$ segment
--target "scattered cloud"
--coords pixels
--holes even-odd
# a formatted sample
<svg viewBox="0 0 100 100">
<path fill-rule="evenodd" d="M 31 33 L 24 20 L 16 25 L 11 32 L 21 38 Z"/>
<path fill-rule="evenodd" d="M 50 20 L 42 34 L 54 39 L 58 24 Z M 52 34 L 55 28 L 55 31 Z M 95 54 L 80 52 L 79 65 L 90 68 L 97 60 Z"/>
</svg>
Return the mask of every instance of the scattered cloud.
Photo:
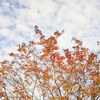
<svg viewBox="0 0 100 100">
<path fill-rule="evenodd" d="M 33 39 L 34 31 L 34 25 L 38 25 L 44 34 L 53 35 L 53 32 L 57 30 L 61 31 L 62 30 L 64 29 L 65 31 L 63 35 L 58 39 L 59 46 L 62 48 L 65 48 L 73 46 L 72 45 L 71 41 L 70 41 L 72 37 L 75 37 L 83 41 L 84 45 L 88 46 L 89 48 L 94 50 L 97 49 L 96 42 L 98 40 L 100 40 L 100 12 L 100 1 L 98 0 L 15 0 L 2 0 L 0 3 L 0 60 L 2 60 L 9 57 L 6 55 L 12 51 L 15 51 L 16 46 L 20 43 L 22 42 L 26 42 Z"/>
</svg>

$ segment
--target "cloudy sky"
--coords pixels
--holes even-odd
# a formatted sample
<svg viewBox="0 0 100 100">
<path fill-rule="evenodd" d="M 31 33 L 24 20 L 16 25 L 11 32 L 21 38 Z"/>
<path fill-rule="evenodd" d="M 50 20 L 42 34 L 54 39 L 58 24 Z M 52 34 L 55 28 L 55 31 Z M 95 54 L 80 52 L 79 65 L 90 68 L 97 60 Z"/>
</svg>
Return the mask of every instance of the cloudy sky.
<svg viewBox="0 0 100 100">
<path fill-rule="evenodd" d="M 0 0 L 0 61 L 2 61 L 4 59 L 8 59 L 8 53 L 10 53 L 12 51 L 16 51 L 16 46 L 21 43 L 24 42 L 26 42 L 27 44 L 28 41 L 33 39 L 34 31 L 34 26 L 37 24 L 44 34 L 49 35 L 53 35 L 53 32 L 57 30 L 58 30 L 60 31 L 64 29 L 65 32 L 64 33 L 58 40 L 59 46 L 62 48 L 69 48 L 72 44 L 70 40 L 73 37 L 77 38 L 83 41 L 84 45 L 88 47 L 92 50 L 95 50 L 99 48 L 96 46 L 97 42 L 95 41 L 100 40 L 100 0 Z"/>
</svg>

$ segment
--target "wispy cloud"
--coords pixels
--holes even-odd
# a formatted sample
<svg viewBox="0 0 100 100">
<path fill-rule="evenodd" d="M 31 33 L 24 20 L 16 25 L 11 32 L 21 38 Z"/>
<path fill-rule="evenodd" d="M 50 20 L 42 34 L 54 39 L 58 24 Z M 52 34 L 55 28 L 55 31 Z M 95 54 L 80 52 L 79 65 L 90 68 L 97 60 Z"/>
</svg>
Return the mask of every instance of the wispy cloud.
<svg viewBox="0 0 100 100">
<path fill-rule="evenodd" d="M 57 30 L 65 30 L 65 32 L 58 40 L 58 42 L 61 48 L 69 47 L 72 45 L 70 41 L 72 37 L 75 37 L 81 40 L 83 40 L 84 45 L 88 46 L 91 49 L 96 49 L 96 41 L 99 40 L 100 40 L 100 12 L 100 1 L 98 0 L 15 0 L 2 0 L 0 3 L 0 60 L 7 58 L 7 54 L 11 51 L 15 51 L 15 48 L 19 43 L 28 41 L 33 39 L 34 29 L 34 25 L 38 25 L 45 35 L 46 34 L 53 35 L 53 32 Z"/>
</svg>

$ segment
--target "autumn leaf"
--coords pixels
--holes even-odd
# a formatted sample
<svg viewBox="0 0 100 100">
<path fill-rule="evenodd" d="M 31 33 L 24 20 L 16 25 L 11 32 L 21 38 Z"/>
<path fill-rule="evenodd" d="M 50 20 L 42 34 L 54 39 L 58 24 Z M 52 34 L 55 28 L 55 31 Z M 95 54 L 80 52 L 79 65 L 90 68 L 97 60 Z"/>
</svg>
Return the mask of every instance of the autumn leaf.
<svg viewBox="0 0 100 100">
<path fill-rule="evenodd" d="M 17 49 L 18 53 L 10 53 L 9 56 L 13 56 L 13 59 L 8 61 L 6 60 L 0 63 L 0 96 L 1 100 L 2 98 L 6 100 L 13 100 L 17 98 L 19 100 L 21 99 L 26 100 L 32 100 L 35 98 L 41 100 L 42 97 L 45 100 L 67 100 L 71 99 L 80 100 L 86 99 L 87 100 L 92 96 L 93 100 L 97 99 L 99 100 L 100 90 L 100 81 L 99 72 L 100 66 L 99 53 L 98 53 L 87 48 L 83 46 L 83 42 L 80 40 L 73 37 L 72 40 L 76 43 L 74 44 L 76 45 L 72 46 L 72 49 L 66 48 L 62 50 L 59 46 L 57 42 L 57 38 L 63 34 L 63 31 L 61 32 L 58 31 L 54 32 L 54 36 L 49 37 L 43 34 L 36 24 L 35 29 L 35 34 L 37 38 L 33 40 L 29 41 L 29 43 L 27 44 L 23 43 L 19 45 Z M 37 94 L 39 95 L 37 98 Z"/>
</svg>

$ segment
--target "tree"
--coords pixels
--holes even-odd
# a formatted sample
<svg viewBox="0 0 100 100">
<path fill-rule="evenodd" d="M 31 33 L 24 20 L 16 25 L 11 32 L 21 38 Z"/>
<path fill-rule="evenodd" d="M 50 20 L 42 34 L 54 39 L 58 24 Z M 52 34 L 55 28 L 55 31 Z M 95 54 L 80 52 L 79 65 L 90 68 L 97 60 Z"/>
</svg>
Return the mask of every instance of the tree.
<svg viewBox="0 0 100 100">
<path fill-rule="evenodd" d="M 63 54 L 61 54 L 59 46 L 57 44 L 58 32 L 60 35 L 63 34 L 59 32 L 58 31 L 54 33 L 54 36 L 50 36 L 49 38 L 46 38 L 38 28 L 38 26 L 35 26 L 35 32 L 38 39 L 38 41 L 30 41 L 28 45 L 24 43 L 18 46 L 18 53 L 10 53 L 9 55 L 13 57 L 14 58 L 10 61 L 5 60 L 1 63 L 0 70 L 0 98 L 4 100 L 56 100 L 74 100 L 72 99 L 79 100 L 86 100 L 91 97 L 91 100 L 99 100 L 100 98 L 100 66 L 99 53 L 96 53 L 91 51 L 87 48 L 83 47 L 82 43 L 83 42 L 75 38 L 72 38 L 76 45 L 71 48 L 73 49 L 64 49 L 62 50 Z"/>
</svg>

